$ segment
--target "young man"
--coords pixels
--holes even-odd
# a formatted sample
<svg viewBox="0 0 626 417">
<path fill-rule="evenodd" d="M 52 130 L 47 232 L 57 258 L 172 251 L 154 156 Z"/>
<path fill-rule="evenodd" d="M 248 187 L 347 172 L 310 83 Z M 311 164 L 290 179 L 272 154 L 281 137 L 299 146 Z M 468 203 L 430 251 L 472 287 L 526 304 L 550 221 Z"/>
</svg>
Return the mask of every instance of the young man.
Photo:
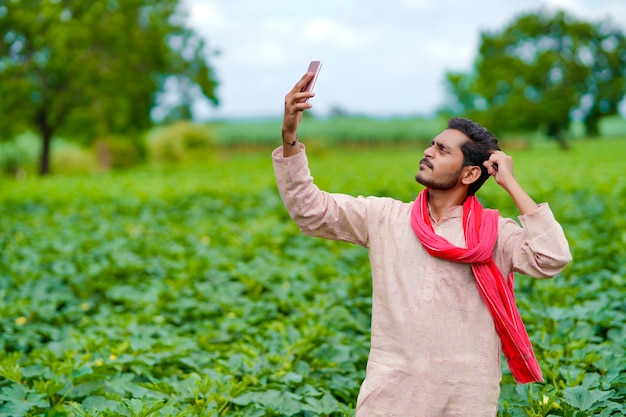
<svg viewBox="0 0 626 417">
<path fill-rule="evenodd" d="M 495 416 L 500 392 L 501 371 L 500 358 L 503 351 L 515 379 L 521 383 L 541 381 L 541 373 L 514 302 L 513 289 L 513 271 L 536 277 L 553 277 L 572 260 L 567 241 L 547 204 L 537 204 L 515 180 L 511 157 L 500 151 L 495 137 L 485 129 L 466 119 L 458 118 L 450 120 L 448 128 L 435 137 L 420 162 L 416 180 L 427 188 L 412 203 L 405 203 L 389 198 L 351 196 L 324 192 L 315 185 L 309 171 L 304 145 L 299 143 L 296 132 L 303 112 L 312 106 L 304 100 L 315 94 L 300 91 L 313 76 L 307 72 L 286 96 L 282 146 L 273 152 L 274 169 L 280 194 L 290 215 L 304 233 L 313 236 L 355 243 L 368 248 L 373 278 L 371 344 L 365 378 L 357 400 L 356 415 L 360 417 Z M 484 209 L 473 195 L 490 175 L 507 191 L 519 209 L 522 227 L 512 220 L 500 217 L 495 210 Z"/>
</svg>

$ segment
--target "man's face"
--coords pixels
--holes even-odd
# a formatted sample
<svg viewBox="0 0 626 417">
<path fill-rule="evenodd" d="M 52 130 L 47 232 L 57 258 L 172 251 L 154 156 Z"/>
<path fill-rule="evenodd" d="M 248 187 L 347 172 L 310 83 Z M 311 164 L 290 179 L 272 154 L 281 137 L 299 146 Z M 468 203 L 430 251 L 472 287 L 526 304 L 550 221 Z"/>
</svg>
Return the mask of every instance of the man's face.
<svg viewBox="0 0 626 417">
<path fill-rule="evenodd" d="M 434 190 L 446 191 L 451 189 L 458 185 L 464 168 L 463 163 L 464 157 L 460 146 L 465 142 L 469 140 L 464 134 L 457 130 L 451 129 L 447 129 L 434 138 L 430 145 L 424 152 L 424 157 L 420 162 L 418 173 L 416 175 L 416 181 L 429 189 Z"/>
</svg>

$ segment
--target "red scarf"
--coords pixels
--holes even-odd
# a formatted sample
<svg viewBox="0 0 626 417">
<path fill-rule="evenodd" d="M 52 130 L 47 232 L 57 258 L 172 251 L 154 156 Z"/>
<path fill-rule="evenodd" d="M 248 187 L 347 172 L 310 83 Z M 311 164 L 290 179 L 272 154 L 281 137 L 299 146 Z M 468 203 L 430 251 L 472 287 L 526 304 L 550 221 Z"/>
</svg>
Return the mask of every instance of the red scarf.
<svg viewBox="0 0 626 417">
<path fill-rule="evenodd" d="M 529 338 L 515 303 L 514 286 L 514 273 L 510 273 L 507 282 L 495 263 L 492 254 L 497 238 L 499 216 L 497 210 L 484 209 L 475 196 L 468 196 L 463 205 L 463 226 L 467 249 L 456 247 L 444 238 L 435 234 L 429 218 L 428 199 L 427 190 L 423 190 L 417 198 L 412 208 L 411 223 L 413 229 L 425 250 L 433 256 L 456 262 L 470 263 L 481 295 L 494 320 L 496 330 L 502 342 L 502 349 L 513 376 L 519 384 L 544 381 Z"/>
</svg>

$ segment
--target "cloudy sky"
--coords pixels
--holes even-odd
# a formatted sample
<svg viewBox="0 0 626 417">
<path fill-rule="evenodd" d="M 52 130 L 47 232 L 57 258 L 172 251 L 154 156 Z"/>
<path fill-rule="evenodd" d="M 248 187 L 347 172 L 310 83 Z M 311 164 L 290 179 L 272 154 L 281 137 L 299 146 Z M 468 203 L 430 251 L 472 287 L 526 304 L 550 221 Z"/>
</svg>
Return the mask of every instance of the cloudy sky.
<svg viewBox="0 0 626 417">
<path fill-rule="evenodd" d="M 210 48 L 221 52 L 210 58 L 220 84 L 218 91 L 220 105 L 216 108 L 199 102 L 194 108 L 197 119 L 281 117 L 285 95 L 306 70 L 310 60 L 323 60 L 323 66 L 315 88 L 316 96 L 312 101 L 314 114 L 325 116 L 334 106 L 353 113 L 382 117 L 398 115 L 430 114 L 443 103 L 445 95 L 444 80 L 445 71 L 469 71 L 476 54 L 481 31 L 501 31 L 520 13 L 545 9 L 563 9 L 582 19 L 593 21 L 610 20 L 626 31 L 626 0 L 477 0 L 473 1 L 439 0 L 184 0 L 189 12 L 189 25 L 205 38 Z"/>
</svg>

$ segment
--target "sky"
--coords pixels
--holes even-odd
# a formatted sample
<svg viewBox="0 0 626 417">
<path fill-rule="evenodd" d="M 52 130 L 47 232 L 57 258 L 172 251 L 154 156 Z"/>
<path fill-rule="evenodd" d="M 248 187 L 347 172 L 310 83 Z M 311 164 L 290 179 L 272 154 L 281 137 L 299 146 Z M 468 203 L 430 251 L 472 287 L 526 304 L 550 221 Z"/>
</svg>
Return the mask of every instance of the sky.
<svg viewBox="0 0 626 417">
<path fill-rule="evenodd" d="M 322 60 L 323 65 L 315 86 L 316 96 L 310 101 L 314 115 L 325 117 L 335 108 L 351 114 L 386 117 L 433 114 L 445 101 L 446 93 L 444 82 L 446 71 L 469 72 L 478 50 L 481 32 L 501 31 L 521 13 L 562 9 L 581 19 L 594 22 L 611 21 L 626 32 L 626 0 L 476 0 L 472 1 L 430 0 L 182 0 L 189 13 L 187 22 L 205 41 L 212 52 L 209 61 L 219 82 L 217 93 L 220 103 L 216 108 L 204 100 L 196 100 L 193 109 L 196 120 L 268 118 L 282 117 L 284 97 L 305 72 L 311 60 Z"/>
</svg>

